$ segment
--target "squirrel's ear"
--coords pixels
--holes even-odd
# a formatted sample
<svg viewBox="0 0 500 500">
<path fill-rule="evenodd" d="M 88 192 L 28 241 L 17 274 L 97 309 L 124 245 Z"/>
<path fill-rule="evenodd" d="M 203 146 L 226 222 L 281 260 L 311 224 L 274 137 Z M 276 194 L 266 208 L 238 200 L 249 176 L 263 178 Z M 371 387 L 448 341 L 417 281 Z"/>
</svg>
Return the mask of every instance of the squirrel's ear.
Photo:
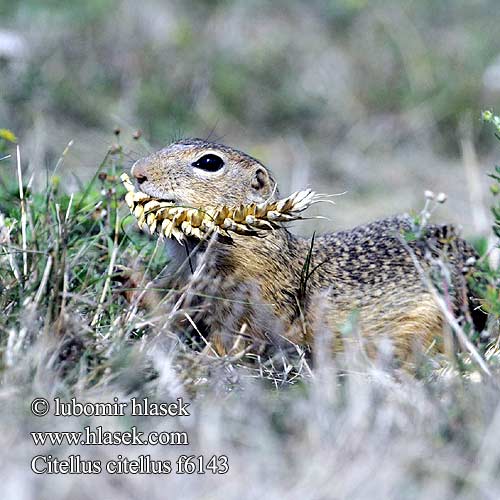
<svg viewBox="0 0 500 500">
<path fill-rule="evenodd" d="M 266 170 L 262 168 L 258 168 L 255 172 L 251 184 L 254 189 L 260 192 L 265 195 L 269 192 L 271 188 L 271 184 L 269 175 Z"/>
</svg>

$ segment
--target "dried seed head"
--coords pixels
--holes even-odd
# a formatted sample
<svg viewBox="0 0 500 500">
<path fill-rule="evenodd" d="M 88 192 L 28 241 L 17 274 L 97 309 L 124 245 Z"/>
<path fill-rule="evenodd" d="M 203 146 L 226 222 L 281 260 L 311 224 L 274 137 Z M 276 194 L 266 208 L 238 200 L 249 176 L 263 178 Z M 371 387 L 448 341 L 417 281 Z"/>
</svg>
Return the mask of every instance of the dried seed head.
<svg viewBox="0 0 500 500">
<path fill-rule="evenodd" d="M 436 200 L 437 202 L 441 204 L 446 202 L 447 198 L 447 195 L 445 193 L 441 192 L 437 195 Z"/>
<path fill-rule="evenodd" d="M 200 208 L 176 206 L 172 203 L 162 201 L 136 190 L 127 174 L 121 174 L 121 180 L 126 190 L 125 201 L 131 212 L 137 219 L 139 228 L 147 225 L 152 235 L 156 231 L 161 237 L 174 238 L 181 242 L 188 236 L 203 239 L 215 232 L 228 237 L 230 232 L 242 235 L 260 236 L 267 231 L 280 227 L 279 223 L 301 219 L 301 213 L 311 205 L 326 200 L 309 189 L 296 192 L 284 199 L 256 204 L 241 205 L 233 208 L 227 206 Z"/>
</svg>

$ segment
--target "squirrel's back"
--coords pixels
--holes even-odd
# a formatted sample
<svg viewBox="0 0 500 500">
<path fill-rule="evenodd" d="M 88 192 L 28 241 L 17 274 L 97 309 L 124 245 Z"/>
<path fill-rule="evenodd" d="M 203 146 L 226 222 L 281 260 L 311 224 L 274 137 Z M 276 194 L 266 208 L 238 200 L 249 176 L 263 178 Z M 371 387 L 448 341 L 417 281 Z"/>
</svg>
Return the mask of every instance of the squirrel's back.
<svg viewBox="0 0 500 500">
<path fill-rule="evenodd" d="M 328 289 L 329 303 L 328 315 L 330 323 L 339 331 L 352 314 L 356 311 L 360 330 L 366 338 L 373 338 L 385 334 L 392 339 L 399 355 L 410 350 L 412 342 L 424 338 L 426 346 L 440 339 L 444 324 L 443 313 L 431 293 L 432 288 L 443 296 L 447 305 L 456 317 L 473 321 L 479 332 L 485 327 L 486 316 L 474 303 L 473 294 L 468 286 L 468 276 L 472 271 L 477 255 L 473 247 L 460 237 L 454 227 L 449 225 L 428 225 L 418 231 L 409 216 L 398 216 L 380 220 L 345 231 L 326 234 L 315 241 L 311 266 L 314 271 L 310 276 L 311 288 L 322 290 Z"/>
<path fill-rule="evenodd" d="M 421 284 L 421 279 L 415 271 L 415 259 L 427 268 L 424 262 L 429 262 L 432 258 L 441 259 L 448 263 L 454 277 L 461 275 L 466 262 L 471 258 L 477 257 L 475 250 L 463 239 L 458 234 L 454 227 L 449 225 L 429 225 L 423 228 L 420 235 L 415 235 L 415 229 L 409 216 L 397 216 L 376 221 L 347 230 L 326 234 L 316 241 L 318 255 L 322 255 L 330 265 L 332 279 L 337 283 L 351 284 L 361 288 L 379 284 L 383 286 L 393 282 L 401 283 L 417 281 Z"/>
</svg>

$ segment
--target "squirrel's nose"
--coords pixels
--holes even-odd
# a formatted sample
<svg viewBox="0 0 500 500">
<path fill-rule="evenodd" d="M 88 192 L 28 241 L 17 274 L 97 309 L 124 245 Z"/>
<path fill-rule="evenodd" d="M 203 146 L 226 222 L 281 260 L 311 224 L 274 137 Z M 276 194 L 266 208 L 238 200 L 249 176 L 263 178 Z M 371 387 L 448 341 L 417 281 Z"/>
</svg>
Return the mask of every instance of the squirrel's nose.
<svg viewBox="0 0 500 500">
<path fill-rule="evenodd" d="M 132 175 L 134 176 L 139 184 L 141 184 L 148 180 L 146 168 L 145 163 L 140 160 L 136 161 L 131 170 Z"/>
</svg>

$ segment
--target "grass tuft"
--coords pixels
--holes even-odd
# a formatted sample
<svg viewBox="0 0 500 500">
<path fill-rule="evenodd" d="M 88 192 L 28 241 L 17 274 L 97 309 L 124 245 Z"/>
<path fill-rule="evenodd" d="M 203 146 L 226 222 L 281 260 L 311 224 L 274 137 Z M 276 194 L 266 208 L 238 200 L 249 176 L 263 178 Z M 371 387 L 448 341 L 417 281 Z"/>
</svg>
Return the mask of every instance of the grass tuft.
<svg viewBox="0 0 500 500">
<path fill-rule="evenodd" d="M 0 434 L 0 447 L 4 452 L 5 487 L 12 498 L 86 498 L 105 493 L 108 498 L 162 497 L 165 477 L 122 475 L 119 482 L 105 472 L 93 477 L 91 483 L 82 476 L 55 475 L 50 483 L 30 472 L 30 459 L 42 451 L 64 459 L 72 454 L 108 460 L 120 454 L 132 458 L 146 453 L 157 459 L 176 459 L 179 454 L 227 454 L 231 470 L 226 476 L 168 476 L 172 488 L 182 489 L 184 498 L 256 498 L 447 498 L 497 497 L 500 492 L 499 475 L 500 455 L 490 438 L 500 431 L 499 409 L 500 349 L 493 341 L 481 350 L 482 373 L 475 368 L 475 350 L 457 355 L 458 363 L 424 356 L 416 378 L 393 368 L 389 348 L 378 359 L 370 359 L 358 345 L 339 357 L 316 356 L 313 364 L 309 350 L 288 342 L 260 354 L 238 350 L 244 328 L 227 356 L 215 356 L 203 331 L 196 331 L 189 342 L 178 337 L 178 324 L 193 325 L 201 306 L 195 297 L 187 301 L 189 290 L 168 290 L 161 288 L 161 278 L 169 263 L 159 244 L 138 230 L 123 201 L 125 192 L 116 174 L 123 169 L 124 153 L 117 147 L 108 153 L 89 184 L 69 196 L 60 190 L 56 175 L 49 177 L 46 192 L 36 194 L 25 183 L 19 152 L 4 160 L 0 207 L 0 423 L 11 432 Z M 72 398 L 84 401 L 126 401 L 132 397 L 169 401 L 182 396 L 192 403 L 191 417 L 167 420 L 144 417 L 34 418 L 28 408 L 34 396 Z M 56 430 L 80 429 L 85 425 L 125 429 L 135 424 L 142 430 L 187 430 L 191 443 L 185 447 L 91 447 L 75 446 L 35 447 L 28 437 L 33 429 Z M 483 307 L 492 313 L 491 331 L 498 326 L 498 271 L 490 267 L 481 268 Z M 303 295 L 315 268 L 309 253 L 302 273 Z M 160 297 L 149 308 L 141 307 L 148 291 Z M 254 296 L 247 290 L 232 299 L 244 303 Z M 355 317 L 345 331 L 356 332 Z M 202 271 L 195 270 L 195 276 L 203 280 Z M 323 333 L 317 332 L 319 348 Z"/>
</svg>

